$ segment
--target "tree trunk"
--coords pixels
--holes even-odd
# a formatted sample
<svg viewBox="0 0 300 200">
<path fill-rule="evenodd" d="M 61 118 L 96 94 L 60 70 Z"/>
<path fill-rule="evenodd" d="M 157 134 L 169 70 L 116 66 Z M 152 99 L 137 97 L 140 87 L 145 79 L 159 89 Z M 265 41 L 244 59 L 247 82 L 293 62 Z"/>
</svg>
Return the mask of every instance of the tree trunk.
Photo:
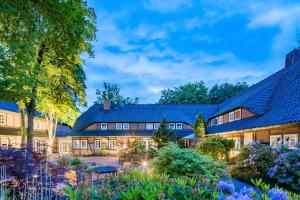
<svg viewBox="0 0 300 200">
<path fill-rule="evenodd" d="M 25 119 L 25 114 L 24 109 L 19 106 L 20 114 L 20 123 L 21 139 L 21 147 L 22 147 L 26 146 L 27 142 L 26 132 Z"/>
<path fill-rule="evenodd" d="M 33 141 L 33 126 L 35 114 L 36 106 L 36 102 L 34 98 L 31 98 L 30 103 L 28 104 L 26 104 L 26 108 L 28 116 L 27 119 L 27 146 L 29 151 L 33 150 L 32 149 Z M 33 90 L 33 93 L 36 93 L 35 87 Z"/>
<path fill-rule="evenodd" d="M 54 117 L 49 117 L 49 124 L 48 135 L 49 139 L 48 143 L 47 154 L 50 155 L 52 154 L 53 150 L 53 144 L 56 136 L 57 122 L 58 120 Z"/>
</svg>

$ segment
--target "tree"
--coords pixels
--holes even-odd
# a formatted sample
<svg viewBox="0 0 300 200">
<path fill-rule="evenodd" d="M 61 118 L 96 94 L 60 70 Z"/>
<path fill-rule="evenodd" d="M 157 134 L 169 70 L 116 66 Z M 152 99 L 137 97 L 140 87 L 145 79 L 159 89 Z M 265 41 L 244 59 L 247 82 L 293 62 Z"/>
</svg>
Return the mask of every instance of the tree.
<svg viewBox="0 0 300 200">
<path fill-rule="evenodd" d="M 210 89 L 209 94 L 209 102 L 212 104 L 217 104 L 221 103 L 234 96 L 240 92 L 248 88 L 249 87 L 247 83 L 245 82 L 241 82 L 243 83 L 232 84 L 228 83 L 224 83 L 220 85 L 216 84 Z"/>
<path fill-rule="evenodd" d="M 120 93 L 120 89 L 117 84 L 113 84 L 105 82 L 103 82 L 103 89 L 97 89 L 96 91 L 96 95 L 97 99 L 96 103 L 100 104 L 103 103 L 104 100 L 109 100 L 114 104 L 116 105 L 121 103 L 128 104 L 138 104 L 139 97 L 136 97 L 133 99 L 129 97 L 123 97 Z"/>
<path fill-rule="evenodd" d="M 162 93 L 160 98 L 159 101 L 160 104 L 207 104 L 208 102 L 208 89 L 205 85 L 203 81 L 199 81 L 201 82 L 191 83 L 186 84 L 178 87 L 174 87 L 173 89 L 168 89 L 162 90 Z"/>
<path fill-rule="evenodd" d="M 200 142 L 196 148 L 199 152 L 208 155 L 217 160 L 223 160 L 227 161 L 229 158 L 230 153 L 234 148 L 235 144 L 233 140 L 231 139 L 227 139 L 223 137 L 217 136 L 213 137 L 209 137 Z"/>
<path fill-rule="evenodd" d="M 206 129 L 206 125 L 205 121 L 201 115 L 197 115 L 196 118 L 196 120 L 193 128 L 194 130 L 194 132 L 197 138 L 204 138 Z"/>
<path fill-rule="evenodd" d="M 95 39 L 95 13 L 89 6 L 88 8 L 86 1 L 76 0 L 70 0 L 62 1 L 56 0 L 34 1 L 3 0 L 0 6 L 0 67 L 0 96 L 5 99 L 24 103 L 27 112 L 28 142 L 31 146 L 33 131 L 33 121 L 35 114 L 37 105 L 40 100 L 39 97 L 40 90 L 50 85 L 47 83 L 51 77 L 51 73 L 57 71 L 71 74 L 64 74 L 66 79 L 73 76 L 75 81 L 77 74 L 73 72 L 79 69 L 75 66 L 82 66 L 82 53 L 87 52 L 91 57 L 93 54 L 91 41 Z M 81 104 L 85 104 L 85 95 L 79 95 L 75 96 Z M 73 87 L 74 83 L 67 86 Z M 60 71 L 60 67 L 66 69 Z M 85 93 L 83 90 L 79 93 Z"/>
<path fill-rule="evenodd" d="M 154 134 L 153 139 L 155 143 L 156 143 L 158 148 L 160 148 L 167 144 L 169 142 L 176 142 L 176 135 L 175 131 L 169 129 L 167 125 L 166 119 L 164 117 L 160 124 L 160 126 L 157 131 L 154 132 Z"/>
</svg>

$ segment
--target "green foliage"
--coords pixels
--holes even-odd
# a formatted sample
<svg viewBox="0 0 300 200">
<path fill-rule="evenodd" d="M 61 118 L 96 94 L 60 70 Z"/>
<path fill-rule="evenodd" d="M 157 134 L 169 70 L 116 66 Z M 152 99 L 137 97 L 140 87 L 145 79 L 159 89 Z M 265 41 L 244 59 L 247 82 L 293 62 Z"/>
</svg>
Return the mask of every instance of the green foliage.
<svg viewBox="0 0 300 200">
<path fill-rule="evenodd" d="M 247 146 L 243 147 L 240 154 L 238 155 L 236 164 L 233 168 L 231 172 L 231 175 L 239 179 L 249 182 L 250 179 L 257 179 L 262 178 L 266 180 L 268 179 L 267 175 L 270 168 L 275 165 L 275 160 L 278 155 L 278 152 L 277 152 L 268 145 L 266 145 L 258 143 L 254 143 L 249 146 Z"/>
<path fill-rule="evenodd" d="M 81 160 L 78 158 L 73 158 L 75 159 L 71 159 L 70 164 L 70 165 L 74 167 L 78 167 L 82 165 L 83 164 L 82 160 Z"/>
<path fill-rule="evenodd" d="M 240 82 L 236 84 L 224 83 L 220 85 L 217 84 L 212 87 L 209 92 L 209 102 L 212 104 L 217 104 L 221 103 L 234 96 L 240 92 L 248 88 L 249 87 L 247 83 L 245 82 L 240 83 Z"/>
<path fill-rule="evenodd" d="M 62 167 L 69 167 L 71 163 L 71 158 L 67 156 L 62 156 L 57 159 L 57 164 Z"/>
<path fill-rule="evenodd" d="M 226 164 L 222 162 L 216 161 L 206 156 L 202 155 L 198 153 L 193 149 L 185 148 L 180 148 L 176 143 L 171 143 L 158 150 L 157 157 L 154 158 L 152 164 L 154 168 L 155 172 L 162 174 L 167 174 L 172 177 L 177 177 L 184 176 L 202 178 L 206 178 L 212 181 L 216 181 L 223 177 L 227 175 L 226 168 Z"/>
<path fill-rule="evenodd" d="M 206 128 L 206 124 L 204 118 L 200 115 L 198 115 L 197 114 L 196 119 L 193 129 L 196 136 L 196 137 L 201 138 L 203 138 L 205 136 Z"/>
<path fill-rule="evenodd" d="M 80 196 L 80 191 L 78 189 L 72 190 L 73 189 L 69 186 L 66 186 L 65 189 L 66 196 L 67 196 L 69 200 L 78 200 Z"/>
<path fill-rule="evenodd" d="M 210 137 L 206 138 L 196 147 L 197 151 L 198 151 L 207 155 L 208 155 L 217 160 L 222 160 L 226 161 L 229 159 L 230 153 L 233 149 L 235 145 L 235 144 L 233 140 L 224 138 L 224 137 L 217 136 L 215 137 Z"/>
<path fill-rule="evenodd" d="M 162 94 L 159 100 L 159 103 L 164 104 L 207 104 L 208 102 L 208 90 L 203 81 L 198 82 L 194 83 L 189 83 L 185 85 L 182 85 L 178 87 L 174 87 L 173 89 L 168 89 L 162 90 Z"/>
<path fill-rule="evenodd" d="M 29 143 L 32 143 L 31 138 L 33 130 L 33 122 L 34 114 L 38 106 L 45 107 L 57 116 L 56 118 L 61 119 L 65 118 L 65 113 L 70 110 L 77 111 L 76 104 L 85 104 L 85 75 L 82 68 L 83 62 L 81 57 L 83 53 L 87 53 L 91 56 L 93 56 L 91 41 L 95 40 L 95 21 L 96 17 L 93 9 L 89 7 L 85 1 L 59 1 L 57 0 L 31 1 L 5 0 L 0 3 L 0 78 L 0 96 L 2 100 L 16 101 L 25 105 L 28 114 L 27 123 L 29 134 Z"/>
<path fill-rule="evenodd" d="M 103 103 L 104 100 L 109 100 L 114 104 L 116 105 L 121 103 L 128 104 L 138 104 L 139 98 L 137 97 L 133 99 L 129 97 L 123 97 L 120 93 L 120 89 L 117 84 L 113 84 L 105 82 L 103 84 L 103 89 L 97 89 L 96 91 L 96 95 L 97 101 L 95 102 L 99 104 Z"/>
<path fill-rule="evenodd" d="M 165 104 L 217 104 L 221 103 L 234 96 L 238 93 L 248 88 L 248 84 L 244 82 L 242 83 L 232 84 L 228 83 L 224 83 L 220 85 L 216 84 L 208 92 L 208 88 L 205 85 L 203 81 L 194 83 L 190 83 L 169 89 L 162 90 L 161 96 L 158 103 Z"/>
<path fill-rule="evenodd" d="M 160 148 L 167 144 L 169 142 L 177 142 L 176 135 L 175 131 L 169 129 L 165 118 L 161 121 L 160 126 L 157 131 L 154 132 L 153 139 L 155 143 L 156 143 L 158 148 Z"/>
</svg>

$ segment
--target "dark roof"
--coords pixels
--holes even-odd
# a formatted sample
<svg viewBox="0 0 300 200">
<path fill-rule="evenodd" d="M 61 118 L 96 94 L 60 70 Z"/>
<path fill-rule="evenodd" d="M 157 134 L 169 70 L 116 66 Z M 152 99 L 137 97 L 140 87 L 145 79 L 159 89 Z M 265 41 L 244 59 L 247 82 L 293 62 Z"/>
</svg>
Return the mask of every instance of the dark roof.
<svg viewBox="0 0 300 200">
<path fill-rule="evenodd" d="M 295 65 L 283 69 L 273 75 L 258 83 L 241 94 L 231 99 L 232 103 L 228 101 L 222 105 L 228 109 L 230 109 L 237 105 L 245 107 L 259 114 L 253 117 L 211 127 L 207 129 L 207 134 L 239 130 L 262 127 L 296 122 L 300 122 L 300 59 Z M 244 101 L 239 101 L 242 97 L 247 96 L 248 93 L 257 94 L 253 96 L 249 95 L 249 99 Z"/>
<path fill-rule="evenodd" d="M 128 105 L 118 106 L 112 107 L 112 109 L 108 111 L 104 110 L 102 104 L 95 104 L 84 113 L 77 119 L 73 128 L 75 132 L 80 130 L 95 122 L 160 122 L 164 118 L 166 118 L 167 122 L 184 122 L 189 124 L 193 124 L 195 120 L 195 116 L 200 113 L 206 120 L 215 113 L 218 105 L 211 105 L 189 104 L 174 105 L 168 104 L 146 104 Z"/>
<path fill-rule="evenodd" d="M 19 108 L 17 104 L 13 102 L 0 101 L 0 110 L 5 110 L 13 112 L 19 112 Z"/>
<path fill-rule="evenodd" d="M 101 137 L 101 136 L 105 137 L 109 137 L 128 136 L 141 136 L 146 137 L 153 136 L 154 132 L 153 130 L 143 130 L 133 131 L 127 130 L 129 131 L 121 130 L 108 130 L 104 131 L 94 130 L 82 130 L 84 131 L 73 132 L 67 135 L 70 136 L 88 136 Z M 191 130 L 183 130 L 179 131 L 176 131 L 176 136 L 179 137 L 184 137 L 193 133 L 193 131 Z"/>
</svg>

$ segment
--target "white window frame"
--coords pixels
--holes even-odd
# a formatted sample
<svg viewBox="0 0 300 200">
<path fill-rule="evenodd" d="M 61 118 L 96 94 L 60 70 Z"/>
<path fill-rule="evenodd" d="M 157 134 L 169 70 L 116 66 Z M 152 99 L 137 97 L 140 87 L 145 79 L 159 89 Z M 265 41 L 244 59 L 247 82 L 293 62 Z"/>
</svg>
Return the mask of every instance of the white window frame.
<svg viewBox="0 0 300 200">
<path fill-rule="evenodd" d="M 218 123 L 219 125 L 223 124 L 223 116 L 224 115 L 218 117 Z"/>
<path fill-rule="evenodd" d="M 71 143 L 71 141 L 60 141 L 59 144 L 59 153 L 63 154 L 68 153 L 72 152 L 71 151 L 70 147 Z M 76 141 L 75 139 L 74 141 Z"/>
<path fill-rule="evenodd" d="M 280 147 L 282 146 L 282 142 L 283 138 L 282 135 L 271 135 L 270 138 L 270 146 L 273 147 Z"/>
<path fill-rule="evenodd" d="M 183 124 L 181 123 L 176 123 L 176 130 L 182 130 L 183 128 Z"/>
<path fill-rule="evenodd" d="M 236 120 L 240 120 L 242 117 L 242 110 L 240 109 L 236 110 L 234 112 L 234 119 Z M 239 116 L 237 117 L 236 118 L 236 113 L 239 112 L 240 112 Z"/>
<path fill-rule="evenodd" d="M 169 122 L 168 127 L 170 130 L 175 130 L 176 128 L 175 123 L 170 123 Z M 173 126 L 173 127 L 172 128 L 172 126 Z"/>
<path fill-rule="evenodd" d="M 115 150 L 115 140 L 109 140 L 109 150 Z"/>
<path fill-rule="evenodd" d="M 158 130 L 160 126 L 160 123 L 154 123 L 154 130 Z"/>
<path fill-rule="evenodd" d="M 5 126 L 6 126 L 7 122 L 7 117 L 5 113 L 0 113 L 0 125 Z"/>
<path fill-rule="evenodd" d="M 101 123 L 100 125 L 100 129 L 103 130 L 107 130 L 108 126 L 107 127 L 107 123 Z"/>
<path fill-rule="evenodd" d="M 130 124 L 128 123 L 123 123 L 123 130 L 129 130 L 130 128 Z"/>
<path fill-rule="evenodd" d="M 75 149 L 80 149 L 80 140 L 73 140 L 72 148 Z"/>
<path fill-rule="evenodd" d="M 116 130 L 122 130 L 122 123 L 116 123 L 116 124 L 115 127 L 116 125 Z"/>
<path fill-rule="evenodd" d="M 154 127 L 153 123 L 146 123 L 146 130 L 153 130 L 154 128 Z"/>
<path fill-rule="evenodd" d="M 88 145 L 88 141 L 86 140 L 80 140 L 80 148 L 83 149 L 87 149 Z M 84 144 L 85 142 L 85 146 Z"/>
<path fill-rule="evenodd" d="M 211 118 L 210 125 L 213 126 L 217 125 L 217 121 L 218 123 L 217 118 L 213 118 L 212 120 Z"/>
<path fill-rule="evenodd" d="M 283 144 L 287 146 L 289 149 L 293 149 L 297 147 L 296 146 L 298 141 L 298 134 L 287 134 L 283 135 Z M 287 142 L 287 137 L 292 137 L 290 136 L 295 137 L 295 143 L 293 144 L 291 144 L 291 140 L 290 138 Z"/>
<path fill-rule="evenodd" d="M 231 112 L 227 115 L 229 115 L 228 119 L 229 117 L 229 122 L 231 122 L 235 120 L 235 112 Z"/>
<path fill-rule="evenodd" d="M 101 149 L 102 143 L 101 145 L 101 140 L 97 139 L 99 140 L 95 140 L 94 142 L 94 146 L 96 150 L 97 150 Z"/>
</svg>

